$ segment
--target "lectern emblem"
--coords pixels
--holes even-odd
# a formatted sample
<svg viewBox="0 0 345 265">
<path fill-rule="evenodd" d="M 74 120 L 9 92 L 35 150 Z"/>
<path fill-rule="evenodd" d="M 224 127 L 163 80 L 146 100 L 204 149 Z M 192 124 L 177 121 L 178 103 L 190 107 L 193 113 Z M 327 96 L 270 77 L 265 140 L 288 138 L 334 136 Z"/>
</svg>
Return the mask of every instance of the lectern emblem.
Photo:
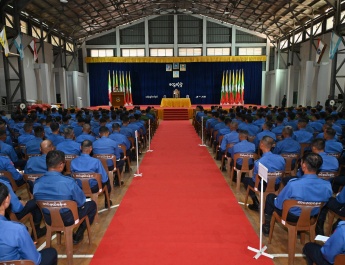
<svg viewBox="0 0 345 265">
<path fill-rule="evenodd" d="M 116 102 L 120 102 L 120 98 L 118 97 L 116 97 L 115 100 Z"/>
</svg>

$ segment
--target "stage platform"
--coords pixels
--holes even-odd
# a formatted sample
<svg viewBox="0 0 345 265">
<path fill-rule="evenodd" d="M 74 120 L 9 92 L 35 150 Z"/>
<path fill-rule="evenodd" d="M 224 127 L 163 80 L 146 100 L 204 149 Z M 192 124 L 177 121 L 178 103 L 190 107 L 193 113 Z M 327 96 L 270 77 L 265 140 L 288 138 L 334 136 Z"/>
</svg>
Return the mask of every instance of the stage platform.
<svg viewBox="0 0 345 265">
<path fill-rule="evenodd" d="M 135 105 L 140 107 L 141 110 L 145 110 L 148 106 L 152 107 L 158 111 L 158 117 L 159 119 L 163 119 L 163 110 L 166 109 L 173 109 L 175 108 L 167 107 L 162 107 L 159 105 Z M 193 112 L 197 105 L 191 105 L 191 107 L 184 108 L 180 107 L 178 108 L 183 109 L 188 109 L 188 113 L 189 119 L 192 119 L 193 117 Z M 110 106 L 106 105 L 101 105 L 103 106 L 93 106 L 88 108 L 88 109 L 93 110 L 98 110 L 99 108 L 106 109 L 110 110 Z M 237 106 L 239 105 L 219 105 L 217 106 L 222 106 L 223 109 L 227 110 Z M 215 106 L 217 104 L 203 104 L 201 105 L 205 108 L 203 109 L 211 109 L 211 106 Z M 262 106 L 253 104 L 244 104 L 243 106 L 247 107 L 248 108 L 250 106 L 265 107 L 266 106 Z M 134 106 L 126 106 L 127 109 L 133 109 Z"/>
</svg>

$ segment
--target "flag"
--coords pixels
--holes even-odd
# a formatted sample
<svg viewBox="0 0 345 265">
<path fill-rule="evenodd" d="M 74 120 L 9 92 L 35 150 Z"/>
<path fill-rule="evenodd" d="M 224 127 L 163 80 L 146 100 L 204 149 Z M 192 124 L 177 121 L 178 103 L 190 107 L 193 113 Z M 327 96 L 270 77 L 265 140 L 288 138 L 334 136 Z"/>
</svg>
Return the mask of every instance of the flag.
<svg viewBox="0 0 345 265">
<path fill-rule="evenodd" d="M 121 71 L 119 71 L 119 86 L 120 92 L 123 92 L 123 83 L 122 82 Z"/>
<path fill-rule="evenodd" d="M 226 71 L 225 80 L 225 104 L 229 104 L 229 100 L 228 93 L 229 89 L 228 80 L 228 70 Z"/>
<path fill-rule="evenodd" d="M 115 83 L 115 90 L 118 91 L 119 89 L 118 78 L 118 74 L 116 70 Z"/>
<path fill-rule="evenodd" d="M 38 58 L 38 56 L 37 52 L 35 39 L 34 39 L 29 43 L 31 44 L 29 44 L 34 56 L 34 62 L 36 62 Z"/>
<path fill-rule="evenodd" d="M 110 107 L 112 105 L 111 100 L 111 96 L 112 88 L 111 81 L 110 70 L 108 70 L 108 93 L 109 103 Z"/>
<path fill-rule="evenodd" d="M 224 84 L 224 70 L 223 73 L 222 80 L 221 91 L 221 95 L 220 104 L 223 105 L 225 100 Z"/>
<path fill-rule="evenodd" d="M 18 51 L 21 59 L 23 60 L 24 56 L 23 48 L 22 43 L 22 38 L 21 34 L 18 34 L 18 35 L 14 41 L 14 44 Z"/>
<path fill-rule="evenodd" d="M 126 79 L 125 82 L 126 80 L 126 97 L 127 105 L 130 105 L 129 93 L 128 78 L 128 77 L 127 70 L 125 75 Z"/>
<path fill-rule="evenodd" d="M 233 98 L 233 105 L 235 102 L 236 95 L 235 82 L 235 70 L 233 70 L 232 73 L 232 84 Z"/>
<path fill-rule="evenodd" d="M 236 98 L 236 104 L 239 104 L 240 103 L 241 95 L 240 89 L 241 75 L 241 70 L 238 71 L 238 76 L 236 84 L 237 89 Z"/>
<path fill-rule="evenodd" d="M 133 106 L 131 105 L 133 105 L 132 95 L 131 84 L 130 71 L 129 73 L 128 85 L 129 91 L 129 105 Z"/>
<path fill-rule="evenodd" d="M 115 92 L 115 73 L 113 69 L 113 73 L 112 84 L 112 91 Z"/>
<path fill-rule="evenodd" d="M 327 44 L 326 46 L 319 38 L 318 43 L 318 44 L 316 52 L 316 63 L 320 63 L 321 60 L 324 52 L 326 48 Z"/>
<path fill-rule="evenodd" d="M 0 33 L 0 42 L 4 49 L 4 52 L 7 57 L 9 53 L 9 50 L 7 38 L 6 36 L 5 25 Z"/>
<path fill-rule="evenodd" d="M 124 75 L 124 71 L 122 71 L 122 78 L 123 90 L 125 94 L 124 97 L 124 105 L 127 106 L 128 106 L 127 96 L 128 92 L 126 88 L 126 85 Z"/>
<path fill-rule="evenodd" d="M 330 45 L 329 56 L 330 59 L 333 59 L 336 53 L 341 42 L 341 37 L 340 37 L 336 34 L 335 34 L 333 30 L 331 37 Z"/>
<path fill-rule="evenodd" d="M 229 72 L 229 103 L 232 104 L 234 103 L 233 92 L 233 88 L 231 80 L 231 69 Z"/>
<path fill-rule="evenodd" d="M 242 72 L 241 87 L 241 101 L 240 99 L 241 104 L 244 104 L 244 71 L 242 68 Z"/>
</svg>

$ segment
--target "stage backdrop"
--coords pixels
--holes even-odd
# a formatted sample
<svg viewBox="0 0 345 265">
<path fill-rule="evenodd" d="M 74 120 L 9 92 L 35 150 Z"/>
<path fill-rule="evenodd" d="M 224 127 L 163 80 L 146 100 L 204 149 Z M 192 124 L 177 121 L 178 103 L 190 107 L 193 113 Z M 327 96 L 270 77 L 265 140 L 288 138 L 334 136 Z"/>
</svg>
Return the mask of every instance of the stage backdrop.
<svg viewBox="0 0 345 265">
<path fill-rule="evenodd" d="M 262 74 L 262 62 L 200 62 L 196 63 L 184 63 L 186 67 L 185 71 L 179 71 L 179 78 L 173 78 L 173 71 L 166 71 L 166 63 L 89 63 L 90 92 L 91 106 L 104 105 L 108 105 L 108 71 L 120 71 L 130 71 L 132 92 L 133 101 L 134 105 L 159 105 L 164 95 L 168 98 L 173 97 L 173 90 L 176 88 L 180 90 L 181 97 L 183 98 L 189 95 L 192 104 L 220 104 L 222 79 L 223 71 L 244 69 L 244 98 L 245 104 L 261 104 Z M 171 63 L 172 67 L 175 64 Z"/>
</svg>

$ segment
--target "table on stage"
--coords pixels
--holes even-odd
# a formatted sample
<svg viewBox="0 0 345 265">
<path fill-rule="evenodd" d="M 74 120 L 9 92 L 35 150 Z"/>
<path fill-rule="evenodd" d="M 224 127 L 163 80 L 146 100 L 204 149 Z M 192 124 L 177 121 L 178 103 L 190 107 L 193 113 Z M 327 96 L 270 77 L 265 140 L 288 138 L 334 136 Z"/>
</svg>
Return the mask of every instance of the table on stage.
<svg viewBox="0 0 345 265">
<path fill-rule="evenodd" d="M 162 98 L 161 102 L 160 107 L 191 107 L 191 103 L 190 98 Z"/>
</svg>

